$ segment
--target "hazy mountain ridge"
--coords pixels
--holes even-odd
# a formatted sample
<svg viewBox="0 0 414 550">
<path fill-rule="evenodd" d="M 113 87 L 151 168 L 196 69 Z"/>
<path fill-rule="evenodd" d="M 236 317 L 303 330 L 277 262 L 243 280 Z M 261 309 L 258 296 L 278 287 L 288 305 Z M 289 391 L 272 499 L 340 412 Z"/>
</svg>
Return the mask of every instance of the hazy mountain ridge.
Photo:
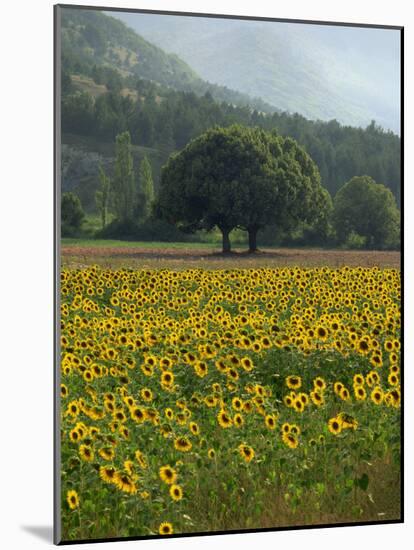
<svg viewBox="0 0 414 550">
<path fill-rule="evenodd" d="M 62 13 L 62 53 L 63 69 L 67 68 L 67 59 L 71 60 L 70 72 L 76 71 L 81 74 L 89 73 L 94 66 L 105 66 L 115 70 L 123 77 L 137 77 L 182 91 L 192 91 L 200 95 L 209 92 L 217 101 L 224 101 L 238 105 L 247 105 L 265 112 L 272 112 L 276 110 L 262 99 L 251 97 L 239 91 L 233 90 L 228 87 L 211 83 L 204 80 L 186 63 L 174 53 L 167 53 L 162 49 L 146 40 L 119 20 L 113 17 L 113 13 L 108 15 L 96 10 L 63 8 Z"/>
<path fill-rule="evenodd" d="M 373 119 L 383 127 L 399 133 L 399 70 L 395 62 L 399 52 L 399 36 L 397 31 L 250 21 L 144 14 L 120 13 L 113 14 L 150 41 L 170 52 L 175 52 L 203 78 L 241 91 L 250 95 L 257 96 L 279 109 L 299 113 L 308 118 L 326 120 L 335 118 L 343 124 L 365 127 Z"/>
</svg>

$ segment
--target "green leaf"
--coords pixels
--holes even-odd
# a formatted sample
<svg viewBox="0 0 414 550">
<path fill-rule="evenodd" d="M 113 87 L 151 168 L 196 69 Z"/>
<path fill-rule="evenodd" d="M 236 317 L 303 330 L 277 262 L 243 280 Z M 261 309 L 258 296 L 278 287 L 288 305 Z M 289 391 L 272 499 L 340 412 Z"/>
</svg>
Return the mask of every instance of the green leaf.
<svg viewBox="0 0 414 550">
<path fill-rule="evenodd" d="M 317 483 L 316 486 L 316 490 L 319 495 L 322 495 L 325 491 L 325 487 L 324 483 Z"/>
<path fill-rule="evenodd" d="M 356 480 L 357 486 L 361 489 L 365 491 L 367 490 L 369 482 L 369 478 L 367 474 L 365 472 L 361 477 Z"/>
</svg>

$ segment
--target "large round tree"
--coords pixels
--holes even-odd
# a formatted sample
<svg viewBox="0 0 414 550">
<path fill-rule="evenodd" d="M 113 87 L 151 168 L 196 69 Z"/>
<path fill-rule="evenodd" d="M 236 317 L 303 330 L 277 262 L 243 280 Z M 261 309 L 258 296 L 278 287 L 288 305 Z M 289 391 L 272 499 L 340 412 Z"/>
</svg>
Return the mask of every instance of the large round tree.
<svg viewBox="0 0 414 550">
<path fill-rule="evenodd" d="M 182 151 L 171 156 L 162 170 L 161 181 L 156 210 L 160 216 L 184 230 L 211 229 L 216 226 L 223 234 L 223 252 L 230 252 L 229 234 L 236 227 L 246 230 L 249 235 L 249 251 L 257 250 L 257 232 L 263 227 L 271 223 L 284 228 L 300 220 L 309 222 L 315 219 L 325 207 L 327 197 L 320 184 L 320 176 L 316 165 L 303 149 L 291 138 L 285 138 L 258 128 L 250 128 L 234 125 L 227 128 L 215 127 L 190 142 Z"/>
</svg>

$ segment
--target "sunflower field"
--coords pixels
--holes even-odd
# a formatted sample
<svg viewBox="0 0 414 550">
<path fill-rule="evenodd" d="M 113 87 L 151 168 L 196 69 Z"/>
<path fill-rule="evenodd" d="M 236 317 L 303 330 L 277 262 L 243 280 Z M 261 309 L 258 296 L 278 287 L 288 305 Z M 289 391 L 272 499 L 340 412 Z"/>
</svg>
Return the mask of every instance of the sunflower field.
<svg viewBox="0 0 414 550">
<path fill-rule="evenodd" d="M 271 528 L 282 526 L 399 519 L 400 449 L 400 271 L 396 269 L 363 268 L 197 269 L 114 270 L 95 267 L 61 270 L 61 446 L 62 532 L 64 540 Z"/>
</svg>

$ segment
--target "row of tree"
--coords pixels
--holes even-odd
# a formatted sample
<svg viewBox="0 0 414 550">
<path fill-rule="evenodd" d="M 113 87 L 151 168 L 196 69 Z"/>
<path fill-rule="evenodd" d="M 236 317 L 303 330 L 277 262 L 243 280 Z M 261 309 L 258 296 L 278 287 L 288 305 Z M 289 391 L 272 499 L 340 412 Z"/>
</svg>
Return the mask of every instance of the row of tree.
<svg viewBox="0 0 414 550">
<path fill-rule="evenodd" d="M 108 178 L 101 166 L 99 171 L 100 187 L 96 194 L 96 203 L 102 219 L 102 228 L 106 226 L 107 213 L 110 206 L 116 219 L 122 222 L 134 219 L 141 223 L 146 221 L 150 215 L 154 198 L 154 190 L 151 166 L 147 156 L 140 162 L 138 177 L 134 174 L 133 158 L 131 152 L 131 140 L 128 131 L 117 135 L 115 149 L 116 156 L 113 179 Z"/>
<path fill-rule="evenodd" d="M 319 171 L 314 161 L 296 141 L 262 129 L 233 125 L 227 128 L 214 127 L 190 142 L 181 152 L 172 154 L 162 170 L 160 187 L 155 199 L 150 163 L 146 157 L 140 164 L 138 178 L 134 174 L 130 135 L 127 131 L 116 137 L 116 156 L 114 174 L 111 178 L 100 168 L 100 189 L 96 195 L 97 205 L 101 215 L 103 228 L 107 223 L 107 213 L 110 208 L 118 228 L 128 228 L 133 224 L 145 224 L 156 217 L 187 234 L 202 230 L 207 231 L 217 228 L 222 232 L 223 252 L 231 251 L 230 234 L 236 228 L 247 231 L 250 252 L 257 251 L 257 234 L 270 226 L 273 231 L 289 231 L 304 223 L 311 227 L 323 243 L 335 229 L 338 242 L 354 246 L 376 248 L 397 247 L 399 239 L 399 214 L 394 197 L 391 191 L 368 176 L 354 177 L 337 192 L 333 202 L 329 193 L 322 185 Z M 83 222 L 80 200 L 67 192 L 62 199 L 62 229 L 64 234 Z"/>
<path fill-rule="evenodd" d="M 114 141 L 117 134 L 128 130 L 133 144 L 172 152 L 181 149 L 191 140 L 215 125 L 226 127 L 236 123 L 252 127 L 258 126 L 268 131 L 276 130 L 280 135 L 293 137 L 311 156 L 319 168 L 322 184 L 334 196 L 342 184 L 356 174 L 365 173 L 377 181 L 383 181 L 393 192 L 398 204 L 400 200 L 400 138 L 393 133 L 384 131 L 373 123 L 365 129 L 341 126 L 336 120 L 328 122 L 310 121 L 299 115 L 276 112 L 272 114 L 226 103 L 217 103 L 208 92 L 200 97 L 192 93 L 186 93 L 164 88 L 148 81 L 132 78 L 128 88 L 136 92 L 137 100 L 123 96 L 119 90 L 119 82 L 112 91 L 94 98 L 86 92 L 76 91 L 68 85 L 62 101 L 62 132 L 94 137 L 98 141 Z M 101 82 L 105 71 L 96 69 L 101 73 L 97 79 Z M 108 85 L 113 88 L 112 79 Z"/>
</svg>

